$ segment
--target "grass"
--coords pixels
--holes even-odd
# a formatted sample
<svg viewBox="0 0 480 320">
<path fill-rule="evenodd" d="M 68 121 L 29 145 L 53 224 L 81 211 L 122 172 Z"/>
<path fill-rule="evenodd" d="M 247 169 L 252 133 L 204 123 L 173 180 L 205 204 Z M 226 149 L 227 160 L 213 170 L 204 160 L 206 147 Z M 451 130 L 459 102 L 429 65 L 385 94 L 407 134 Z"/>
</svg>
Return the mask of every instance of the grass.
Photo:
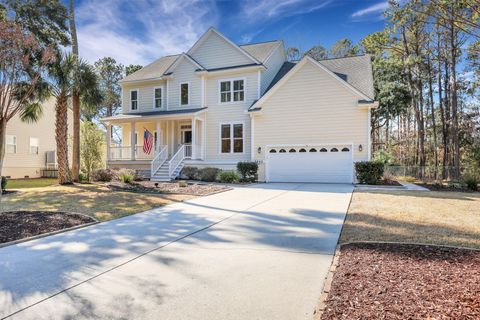
<svg viewBox="0 0 480 320">
<path fill-rule="evenodd" d="M 30 179 L 16 179 L 8 180 L 6 188 L 7 190 L 12 189 L 19 189 L 34 188 L 45 187 L 57 184 L 58 179 L 54 178 L 34 178 Z"/>
<path fill-rule="evenodd" d="M 340 239 L 341 243 L 360 241 L 382 241 L 422 243 L 480 248 L 480 193 L 450 192 L 381 191 L 368 191 L 355 191 L 352 200 Z"/>
<path fill-rule="evenodd" d="M 5 196 L 1 198 L 0 207 L 0 211 L 32 210 L 59 211 L 82 213 L 93 217 L 101 221 L 109 220 L 140 212 L 165 205 L 170 203 L 192 198 L 192 196 L 182 195 L 167 195 L 143 194 L 117 191 L 113 191 L 103 185 L 92 184 L 64 186 L 57 185 L 40 188 L 30 189 L 25 189 L 18 193 Z"/>
</svg>

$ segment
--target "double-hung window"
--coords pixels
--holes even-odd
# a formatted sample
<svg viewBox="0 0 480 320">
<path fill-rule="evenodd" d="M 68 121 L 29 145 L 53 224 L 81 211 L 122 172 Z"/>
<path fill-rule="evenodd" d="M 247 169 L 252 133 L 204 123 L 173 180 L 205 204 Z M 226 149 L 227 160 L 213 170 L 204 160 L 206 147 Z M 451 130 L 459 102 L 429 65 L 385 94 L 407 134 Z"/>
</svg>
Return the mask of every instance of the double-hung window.
<svg viewBox="0 0 480 320">
<path fill-rule="evenodd" d="M 131 90 L 130 93 L 130 106 L 131 110 L 137 110 L 138 108 L 138 90 Z"/>
<path fill-rule="evenodd" d="M 17 151 L 17 141 L 16 136 L 11 135 L 7 135 L 6 138 L 6 152 L 11 154 L 15 154 Z"/>
<path fill-rule="evenodd" d="M 243 123 L 230 123 L 228 124 L 222 124 L 220 129 L 221 133 L 221 153 L 243 153 L 243 145 L 244 141 L 243 132 Z"/>
<path fill-rule="evenodd" d="M 189 83 L 181 83 L 180 86 L 180 104 L 183 105 L 189 105 Z"/>
<path fill-rule="evenodd" d="M 220 81 L 220 103 L 235 102 L 244 101 L 245 97 L 245 93 L 244 80 L 242 79 L 234 79 L 230 80 L 226 80 Z"/>
<path fill-rule="evenodd" d="M 39 139 L 34 137 L 30 137 L 29 146 L 29 153 L 32 154 L 39 154 Z"/>
<path fill-rule="evenodd" d="M 155 88 L 154 91 L 154 107 L 155 109 L 163 107 L 162 106 L 162 88 Z"/>
</svg>

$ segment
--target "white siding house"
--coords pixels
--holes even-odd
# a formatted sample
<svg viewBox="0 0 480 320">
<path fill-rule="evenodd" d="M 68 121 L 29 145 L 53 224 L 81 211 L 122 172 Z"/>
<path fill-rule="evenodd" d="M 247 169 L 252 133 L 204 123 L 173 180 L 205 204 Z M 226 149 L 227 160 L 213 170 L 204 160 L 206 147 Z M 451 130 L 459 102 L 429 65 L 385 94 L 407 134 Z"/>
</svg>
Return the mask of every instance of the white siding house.
<svg viewBox="0 0 480 320">
<path fill-rule="evenodd" d="M 364 56 L 318 61 L 306 57 L 298 62 L 287 62 L 283 41 L 273 41 L 238 46 L 211 27 L 187 53 L 162 58 L 121 80 L 123 104 L 123 113 L 104 119 L 110 129 L 113 125 L 122 128 L 122 142 L 108 141 L 108 166 L 134 168 L 143 172 L 153 180 L 168 180 L 176 177 L 184 165 L 202 167 L 211 166 L 233 170 L 239 161 L 258 161 L 260 168 L 259 180 L 267 181 L 353 182 L 353 162 L 370 158 L 370 109 L 378 105 L 373 99 L 373 84 L 370 57 Z M 144 134 L 155 136 L 155 148 L 151 151 L 143 149 Z"/>
</svg>

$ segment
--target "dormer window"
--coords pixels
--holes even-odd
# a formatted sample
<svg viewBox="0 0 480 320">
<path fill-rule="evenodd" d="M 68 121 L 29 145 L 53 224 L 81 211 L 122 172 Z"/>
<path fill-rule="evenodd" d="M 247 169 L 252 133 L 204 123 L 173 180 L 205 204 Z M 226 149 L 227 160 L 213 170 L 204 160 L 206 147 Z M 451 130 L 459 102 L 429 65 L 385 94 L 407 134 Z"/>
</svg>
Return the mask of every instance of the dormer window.
<svg viewBox="0 0 480 320">
<path fill-rule="evenodd" d="M 131 110 L 138 110 L 138 90 L 131 90 L 130 93 L 130 106 Z"/>
<path fill-rule="evenodd" d="M 189 83 L 181 83 L 180 86 L 180 104 L 183 105 L 189 105 Z"/>
<path fill-rule="evenodd" d="M 244 101 L 245 97 L 245 79 L 232 79 L 230 80 L 224 80 L 220 81 L 219 91 L 220 99 L 220 103 L 237 102 Z"/>
<path fill-rule="evenodd" d="M 162 88 L 155 88 L 154 91 L 154 108 L 157 109 L 162 107 Z"/>
</svg>

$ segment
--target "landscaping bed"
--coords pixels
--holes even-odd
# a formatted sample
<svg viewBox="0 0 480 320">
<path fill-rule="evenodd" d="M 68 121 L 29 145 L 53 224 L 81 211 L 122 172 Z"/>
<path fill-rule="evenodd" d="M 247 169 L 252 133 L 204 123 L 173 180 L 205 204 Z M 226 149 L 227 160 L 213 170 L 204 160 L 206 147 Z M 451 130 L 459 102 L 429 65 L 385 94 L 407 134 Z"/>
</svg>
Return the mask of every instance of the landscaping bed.
<svg viewBox="0 0 480 320">
<path fill-rule="evenodd" d="M 181 194 L 203 196 L 227 190 L 229 190 L 229 188 L 223 185 L 209 183 L 193 182 L 180 182 L 176 181 L 172 182 L 161 182 L 141 181 L 131 183 L 115 182 L 108 183 L 108 187 L 115 190 L 144 193 L 154 193 Z"/>
<path fill-rule="evenodd" d="M 93 222 L 96 221 L 92 218 L 84 215 L 71 213 L 42 211 L 14 211 L 10 212 L 4 212 L 0 213 L 0 243 L 4 243 L 17 240 L 31 237 L 60 230 Z"/>
<path fill-rule="evenodd" d="M 321 319 L 480 319 L 480 251 L 442 247 L 400 244 L 363 243 L 365 244 L 348 244 L 341 247 L 339 264 L 335 271 L 332 284 Z"/>
<path fill-rule="evenodd" d="M 416 182 L 415 184 L 426 188 L 432 191 L 440 191 L 461 192 L 469 192 L 471 193 L 476 192 L 480 192 L 471 190 L 466 187 L 459 184 L 455 185 L 453 184 L 433 183 L 420 183 Z"/>
</svg>

